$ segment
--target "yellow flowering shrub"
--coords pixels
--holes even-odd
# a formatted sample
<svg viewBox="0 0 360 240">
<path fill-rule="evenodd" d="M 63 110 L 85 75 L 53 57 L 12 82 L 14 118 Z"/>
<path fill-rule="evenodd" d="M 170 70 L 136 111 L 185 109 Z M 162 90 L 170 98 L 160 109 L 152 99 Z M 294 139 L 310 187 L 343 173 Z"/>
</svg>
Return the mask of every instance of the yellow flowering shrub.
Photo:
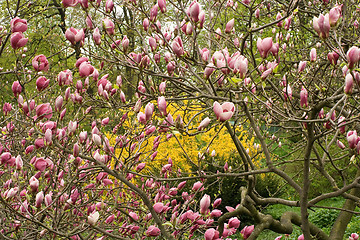
<svg viewBox="0 0 360 240">
<path fill-rule="evenodd" d="M 139 160 L 147 162 L 147 169 L 152 170 L 157 170 L 167 163 L 170 157 L 173 163 L 173 169 L 179 169 L 183 172 L 189 173 L 194 169 L 198 169 L 200 156 L 210 156 L 214 149 L 216 153 L 216 159 L 221 159 L 224 163 L 232 157 L 238 156 L 236 148 L 226 128 L 221 125 L 221 123 L 216 120 L 215 116 L 209 116 L 212 120 L 212 124 L 199 133 L 197 128 L 201 121 L 206 117 L 209 112 L 212 113 L 212 109 L 206 111 L 199 105 L 189 104 L 186 100 L 182 106 L 172 103 L 167 106 L 168 113 L 171 113 L 175 121 L 176 117 L 180 115 L 190 135 L 179 129 L 172 128 L 166 133 L 160 133 L 161 137 L 161 142 L 157 150 L 157 155 L 153 161 L 144 158 L 149 156 L 152 152 L 154 138 L 160 134 L 156 134 L 148 138 L 146 144 L 142 143 L 145 147 L 140 151 L 143 153 L 149 153 L 143 155 Z M 248 137 L 246 131 L 240 126 L 236 126 L 236 132 L 245 149 L 247 150 L 255 165 L 259 167 L 262 155 L 257 153 L 256 144 L 253 138 Z M 133 120 L 135 115 L 129 115 L 128 121 L 123 124 L 125 131 L 130 128 L 137 130 L 137 123 L 139 127 L 144 126 Z M 110 145 L 114 145 L 116 136 L 109 134 L 106 134 L 110 141 Z M 153 117 L 153 122 L 163 121 L 164 117 L 156 114 Z M 172 133 L 172 136 L 167 141 L 166 134 Z M 117 156 L 120 150 L 117 150 L 116 154 Z"/>
</svg>

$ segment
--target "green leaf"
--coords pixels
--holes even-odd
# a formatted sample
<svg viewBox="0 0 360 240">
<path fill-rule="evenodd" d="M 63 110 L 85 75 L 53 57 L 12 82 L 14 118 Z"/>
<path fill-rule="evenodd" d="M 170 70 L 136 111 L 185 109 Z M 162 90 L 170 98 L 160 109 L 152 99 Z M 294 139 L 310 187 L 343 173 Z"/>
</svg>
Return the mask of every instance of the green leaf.
<svg viewBox="0 0 360 240">
<path fill-rule="evenodd" d="M 279 65 L 278 65 L 273 69 L 273 73 L 276 73 L 274 74 L 278 73 L 279 67 Z"/>
<path fill-rule="evenodd" d="M 169 226 L 173 228 L 173 226 L 170 222 L 166 222 L 162 225 L 167 226 Z"/>
<path fill-rule="evenodd" d="M 241 81 L 241 79 L 240 78 L 236 78 L 234 77 L 230 79 L 232 81 L 230 82 L 237 83 Z"/>
</svg>

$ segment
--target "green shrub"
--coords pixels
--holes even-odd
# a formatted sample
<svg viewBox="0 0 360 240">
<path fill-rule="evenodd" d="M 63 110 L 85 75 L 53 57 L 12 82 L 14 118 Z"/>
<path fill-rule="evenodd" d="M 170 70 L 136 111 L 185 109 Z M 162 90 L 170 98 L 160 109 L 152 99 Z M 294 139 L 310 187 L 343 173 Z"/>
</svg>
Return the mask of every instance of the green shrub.
<svg viewBox="0 0 360 240">
<path fill-rule="evenodd" d="M 333 225 L 336 220 L 336 219 L 338 216 L 339 212 L 338 210 L 328 209 L 317 209 L 316 212 L 309 217 L 309 220 L 316 225 L 321 228 L 326 228 Z"/>
</svg>

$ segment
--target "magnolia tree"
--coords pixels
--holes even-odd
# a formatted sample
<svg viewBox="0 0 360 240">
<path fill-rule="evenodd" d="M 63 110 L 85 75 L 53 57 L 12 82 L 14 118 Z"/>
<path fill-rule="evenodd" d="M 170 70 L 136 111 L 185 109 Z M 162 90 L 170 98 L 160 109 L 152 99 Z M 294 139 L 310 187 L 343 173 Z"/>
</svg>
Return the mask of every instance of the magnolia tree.
<svg viewBox="0 0 360 240">
<path fill-rule="evenodd" d="M 348 225 L 360 201 L 360 170 L 358 161 L 360 149 L 358 95 L 360 90 L 358 17 L 360 9 L 353 0 L 276 1 L 270 0 L 186 1 L 96 0 L 34 0 L 12 0 L 1 6 L 2 25 L 0 32 L 1 76 L 3 107 L 1 118 L 1 205 L 0 222 L 2 238 L 140 239 L 149 238 L 166 239 L 203 238 L 207 240 L 228 238 L 235 233 L 238 238 L 255 239 L 266 229 L 279 234 L 291 234 L 295 225 L 302 227 L 299 239 L 343 239 Z M 216 157 L 212 140 L 206 143 L 206 151 L 200 151 L 197 159 L 191 159 L 184 148 L 183 156 L 195 166 L 192 172 L 180 171 L 170 155 L 165 159 L 157 159 L 157 149 L 170 139 L 203 134 L 211 129 L 226 129 L 236 147 L 236 157 L 241 164 L 230 166 L 226 163 L 220 170 L 210 171 L 207 165 L 216 163 L 205 159 Z M 240 188 L 241 199 L 236 206 L 226 206 L 226 213 L 218 209 L 222 201 L 207 194 L 209 180 L 221 180 L 230 176 L 247 183 Z M 337 209 L 338 216 L 329 233 L 309 221 L 309 208 L 324 208 L 320 202 L 333 197 L 344 198 L 344 206 Z M 260 195 L 254 186 L 263 175 L 276 175 L 294 198 L 268 197 Z M 285 212 L 278 218 L 262 213 L 261 208 L 275 204 L 300 208 L 300 212 Z M 256 154 L 251 154 L 240 140 L 238 128 L 240 124 L 255 141 Z M 319 194 L 309 194 L 319 177 L 327 185 Z M 244 226 L 239 219 L 246 215 L 255 225 Z M 285 155 L 278 152 L 286 146 L 288 150 Z M 48 29 L 49 33 L 35 34 L 42 29 Z M 358 234 L 353 234 L 348 239 L 358 239 Z M 260 164 L 253 159 L 261 157 Z"/>
</svg>

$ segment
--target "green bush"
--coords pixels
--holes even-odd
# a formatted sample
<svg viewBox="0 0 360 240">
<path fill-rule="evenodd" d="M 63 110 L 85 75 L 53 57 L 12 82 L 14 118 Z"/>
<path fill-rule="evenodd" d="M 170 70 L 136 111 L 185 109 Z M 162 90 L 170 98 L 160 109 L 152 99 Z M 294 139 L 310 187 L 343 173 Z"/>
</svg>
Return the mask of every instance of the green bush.
<svg viewBox="0 0 360 240">
<path fill-rule="evenodd" d="M 338 210 L 328 209 L 317 209 L 315 213 L 310 216 L 309 220 L 316 225 L 321 228 L 326 228 L 333 225 L 336 220 L 336 219 L 338 216 L 339 212 Z"/>
</svg>

